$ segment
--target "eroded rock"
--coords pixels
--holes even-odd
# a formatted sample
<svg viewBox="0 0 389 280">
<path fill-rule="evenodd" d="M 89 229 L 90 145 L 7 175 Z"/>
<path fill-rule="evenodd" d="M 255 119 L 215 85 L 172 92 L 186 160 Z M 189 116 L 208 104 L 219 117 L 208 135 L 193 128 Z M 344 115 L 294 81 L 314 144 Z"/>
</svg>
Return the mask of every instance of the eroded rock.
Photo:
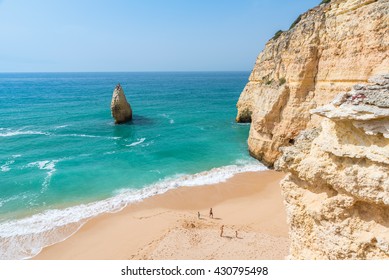
<svg viewBox="0 0 389 280">
<path fill-rule="evenodd" d="M 370 84 L 360 85 L 367 82 L 368 78 L 380 74 L 386 74 L 389 68 L 389 0 L 332 0 L 330 3 L 313 8 L 302 15 L 300 20 L 294 27 L 268 42 L 265 48 L 259 55 L 248 82 L 237 103 L 238 114 L 236 118 L 238 122 L 252 122 L 248 142 L 250 154 L 271 166 L 280 155 L 280 147 L 290 145 L 302 130 L 320 126 L 322 118 L 319 114 L 311 115 L 308 111 L 328 103 L 340 92 L 348 92 L 353 88 L 361 94 L 353 99 L 354 103 L 362 103 L 366 106 L 362 114 L 366 117 L 365 112 L 376 110 L 367 119 L 373 119 L 378 115 L 385 115 L 389 102 L 385 95 L 369 94 L 376 86 L 383 86 L 387 77 L 380 76 Z M 361 113 L 355 111 L 356 116 Z"/>
<path fill-rule="evenodd" d="M 282 170 L 288 174 L 281 184 L 286 206 L 291 240 L 290 258 L 297 259 L 385 259 L 389 258 L 389 140 L 387 133 L 389 125 L 389 115 L 380 112 L 388 108 L 380 107 L 389 99 L 389 95 L 385 90 L 389 83 L 389 79 L 381 77 L 378 82 L 374 78 L 369 85 L 358 85 L 350 91 L 337 97 L 335 101 L 310 112 L 324 117 L 320 129 L 306 130 L 297 137 L 294 146 L 282 148 L 282 155 L 275 165 L 277 169 Z M 361 90 L 370 89 L 363 99 L 356 103 L 354 97 L 359 95 Z M 369 105 L 369 110 L 363 109 Z"/>
<path fill-rule="evenodd" d="M 130 105 L 127 101 L 126 97 L 122 88 L 120 84 L 119 84 L 114 88 L 111 104 L 111 109 L 112 117 L 115 119 L 115 123 L 118 124 L 126 122 L 132 119 L 132 110 Z"/>
</svg>

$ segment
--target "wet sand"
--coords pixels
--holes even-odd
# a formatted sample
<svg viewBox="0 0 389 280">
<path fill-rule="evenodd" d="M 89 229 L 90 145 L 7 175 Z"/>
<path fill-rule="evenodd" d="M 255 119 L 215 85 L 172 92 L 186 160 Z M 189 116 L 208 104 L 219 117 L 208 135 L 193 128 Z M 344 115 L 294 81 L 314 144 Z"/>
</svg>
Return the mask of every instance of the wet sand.
<svg viewBox="0 0 389 280">
<path fill-rule="evenodd" d="M 285 259 L 288 254 L 289 241 L 285 210 L 282 200 L 279 183 L 285 174 L 273 171 L 239 173 L 227 181 L 217 184 L 194 187 L 181 187 L 128 206 L 118 213 L 104 214 L 90 220 L 76 233 L 66 240 L 43 249 L 34 259 L 143 259 L 178 259 L 183 260 L 198 259 L 202 260 L 217 259 L 243 260 L 248 259 Z M 212 206 L 214 217 L 209 217 L 209 210 Z M 223 236 L 220 238 L 220 227 L 224 225 Z M 200 211 L 200 220 L 197 216 Z"/>
</svg>

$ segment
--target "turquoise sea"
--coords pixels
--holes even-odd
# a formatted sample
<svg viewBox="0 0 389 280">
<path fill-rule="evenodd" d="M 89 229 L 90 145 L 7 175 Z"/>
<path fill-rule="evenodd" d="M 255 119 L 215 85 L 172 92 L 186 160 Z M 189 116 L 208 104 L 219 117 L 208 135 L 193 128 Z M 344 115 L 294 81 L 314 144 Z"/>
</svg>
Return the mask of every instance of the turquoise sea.
<svg viewBox="0 0 389 280">
<path fill-rule="evenodd" d="M 60 241 L 71 235 L 88 219 L 101 213 L 118 211 L 128 204 L 182 185 L 194 186 L 222 181 L 240 172 L 266 169 L 248 156 L 246 141 L 250 126 L 235 123 L 236 105 L 239 95 L 248 79 L 249 72 L 161 72 L 154 73 L 0 73 L 0 259 L 23 259 L 36 255 L 43 247 Z M 115 126 L 110 111 L 110 103 L 114 87 L 120 82 L 133 109 L 134 119 L 126 124 Z"/>
</svg>

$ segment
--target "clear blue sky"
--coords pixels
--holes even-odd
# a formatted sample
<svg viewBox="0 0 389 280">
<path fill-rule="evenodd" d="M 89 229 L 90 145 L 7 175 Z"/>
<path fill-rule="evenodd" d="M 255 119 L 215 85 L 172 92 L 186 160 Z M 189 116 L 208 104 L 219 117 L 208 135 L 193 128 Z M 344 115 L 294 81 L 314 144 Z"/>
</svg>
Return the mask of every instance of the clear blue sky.
<svg viewBox="0 0 389 280">
<path fill-rule="evenodd" d="M 297 16 L 320 3 L 320 0 L 93 0 L 0 0 L 0 72 L 122 71 L 175 71 L 252 70 L 256 57 L 263 48 L 266 42 L 278 29 L 287 29 Z"/>
</svg>

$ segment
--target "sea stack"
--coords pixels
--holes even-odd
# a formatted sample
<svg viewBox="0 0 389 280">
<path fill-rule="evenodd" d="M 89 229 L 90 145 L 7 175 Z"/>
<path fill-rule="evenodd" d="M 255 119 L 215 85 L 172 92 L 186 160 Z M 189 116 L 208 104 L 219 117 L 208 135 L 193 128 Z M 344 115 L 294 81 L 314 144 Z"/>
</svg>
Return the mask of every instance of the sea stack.
<svg viewBox="0 0 389 280">
<path fill-rule="evenodd" d="M 123 90 L 120 84 L 119 84 L 114 88 L 111 104 L 111 108 L 112 116 L 115 120 L 115 124 L 118 124 L 126 122 L 132 119 L 132 110 L 130 104 L 128 103 Z"/>
</svg>

